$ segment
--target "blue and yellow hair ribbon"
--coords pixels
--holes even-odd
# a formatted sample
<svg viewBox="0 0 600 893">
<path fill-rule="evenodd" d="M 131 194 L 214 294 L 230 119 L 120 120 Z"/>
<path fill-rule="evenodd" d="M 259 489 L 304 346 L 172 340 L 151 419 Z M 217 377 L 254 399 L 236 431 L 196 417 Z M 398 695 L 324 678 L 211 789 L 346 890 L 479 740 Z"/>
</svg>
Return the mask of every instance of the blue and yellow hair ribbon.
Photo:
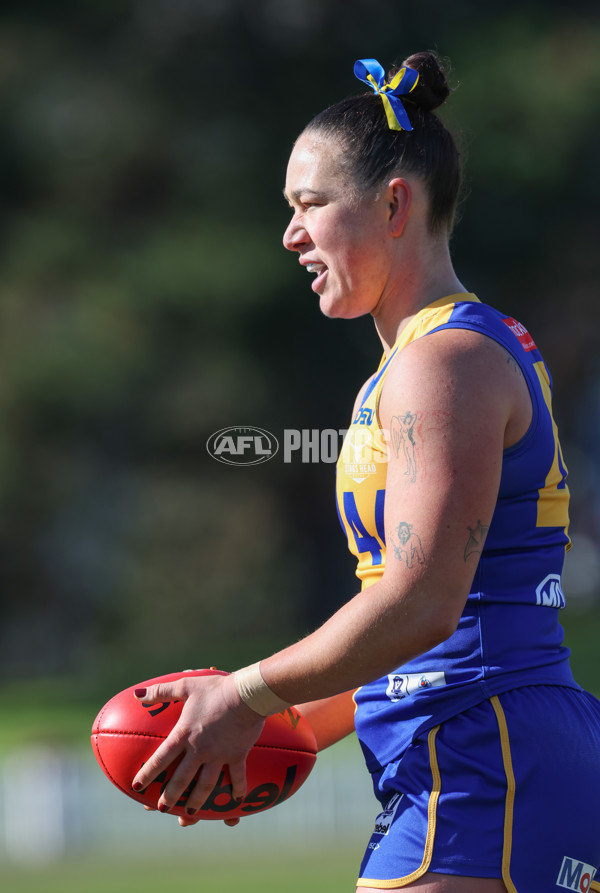
<svg viewBox="0 0 600 893">
<path fill-rule="evenodd" d="M 374 59 L 363 59 L 355 61 L 354 68 L 354 73 L 357 78 L 371 87 L 382 99 L 389 127 L 392 130 L 405 130 L 409 131 L 413 129 L 400 97 L 411 92 L 417 84 L 419 77 L 418 73 L 413 69 L 406 67 L 401 68 L 393 77 L 389 83 L 385 83 L 385 71 L 378 61 Z"/>
</svg>

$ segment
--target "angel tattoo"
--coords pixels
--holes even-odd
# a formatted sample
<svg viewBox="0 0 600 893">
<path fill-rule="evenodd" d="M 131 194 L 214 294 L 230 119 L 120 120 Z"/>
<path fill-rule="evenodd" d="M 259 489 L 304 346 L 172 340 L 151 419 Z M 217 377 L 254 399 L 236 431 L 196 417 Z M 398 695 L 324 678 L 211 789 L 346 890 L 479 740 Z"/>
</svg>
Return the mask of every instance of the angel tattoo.
<svg viewBox="0 0 600 893">
<path fill-rule="evenodd" d="M 409 477 L 410 482 L 415 482 L 417 473 L 415 451 L 415 443 L 413 433 L 415 423 L 417 419 L 417 415 L 408 411 L 402 416 L 393 416 L 391 420 L 391 425 L 390 434 L 392 446 L 396 457 L 400 457 L 401 451 L 403 451 L 406 462 L 406 469 L 404 474 Z"/>
</svg>

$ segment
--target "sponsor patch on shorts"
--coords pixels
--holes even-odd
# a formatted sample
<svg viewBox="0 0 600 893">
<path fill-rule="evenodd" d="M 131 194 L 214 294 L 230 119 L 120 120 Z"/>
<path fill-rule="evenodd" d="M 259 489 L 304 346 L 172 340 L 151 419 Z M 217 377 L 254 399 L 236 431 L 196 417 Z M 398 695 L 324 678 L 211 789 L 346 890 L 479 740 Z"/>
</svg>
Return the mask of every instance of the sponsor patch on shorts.
<svg viewBox="0 0 600 893">
<path fill-rule="evenodd" d="M 377 817 L 375 823 L 374 834 L 384 835 L 388 834 L 396 813 L 404 794 L 396 793 L 389 800 L 386 807 Z"/>
<path fill-rule="evenodd" d="M 405 674 L 388 674 L 389 683 L 385 693 L 393 703 L 424 689 L 431 687 L 438 687 L 446 684 L 445 672 L 429 672 L 427 673 Z"/>
<path fill-rule="evenodd" d="M 596 868 L 590 865 L 575 859 L 564 857 L 556 882 L 557 886 L 567 890 L 578 891 L 578 893 L 588 893 L 596 873 Z"/>
</svg>

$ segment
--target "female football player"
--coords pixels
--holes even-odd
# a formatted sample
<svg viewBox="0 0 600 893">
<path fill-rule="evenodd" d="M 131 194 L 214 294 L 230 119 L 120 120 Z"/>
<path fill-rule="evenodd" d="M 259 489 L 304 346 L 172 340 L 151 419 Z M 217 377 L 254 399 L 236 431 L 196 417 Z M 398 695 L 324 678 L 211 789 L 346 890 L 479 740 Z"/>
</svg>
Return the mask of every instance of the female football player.
<svg viewBox="0 0 600 893">
<path fill-rule="evenodd" d="M 386 75 L 375 59 L 359 60 L 354 72 L 368 90 L 326 109 L 307 125 L 291 151 L 285 190 L 292 214 L 283 242 L 309 274 L 323 314 L 347 320 L 370 313 L 384 352 L 378 369 L 360 390 L 337 468 L 337 507 L 362 586 L 327 622 L 303 640 L 227 677 L 191 678 L 139 694 L 147 702 L 177 698 L 186 700 L 180 722 L 133 782 L 141 789 L 178 757 L 182 759 L 161 796 L 160 809 L 168 811 L 195 776 L 199 779 L 187 802 L 190 824 L 227 763 L 236 799 L 246 794 L 245 758 L 268 715 L 300 703 L 323 748 L 356 728 L 379 803 L 359 875 L 358 890 L 417 889 L 424 893 L 544 893 L 556 889 L 599 890 L 600 842 L 596 812 L 600 796 L 600 704 L 573 680 L 558 615 L 564 603 L 560 572 L 569 543 L 566 471 L 551 406 L 551 377 L 531 335 L 514 317 L 484 304 L 458 280 L 448 251 L 461 177 L 456 143 L 434 111 L 450 95 L 444 72 L 436 56 L 420 52 Z"/>
</svg>

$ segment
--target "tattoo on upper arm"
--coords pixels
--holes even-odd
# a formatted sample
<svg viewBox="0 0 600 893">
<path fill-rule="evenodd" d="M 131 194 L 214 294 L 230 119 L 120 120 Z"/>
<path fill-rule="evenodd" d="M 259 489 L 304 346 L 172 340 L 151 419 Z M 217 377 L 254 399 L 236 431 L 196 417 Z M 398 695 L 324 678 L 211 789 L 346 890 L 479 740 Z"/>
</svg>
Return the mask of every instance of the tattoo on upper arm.
<svg viewBox="0 0 600 893">
<path fill-rule="evenodd" d="M 405 522 L 400 522 L 392 532 L 391 538 L 394 549 L 395 557 L 399 560 L 405 562 L 408 568 L 412 568 L 415 560 L 420 564 L 425 563 L 425 557 L 420 538 L 413 530 L 412 526 Z"/>
<path fill-rule="evenodd" d="M 509 354 L 507 357 L 507 364 L 511 366 L 512 369 L 518 373 L 522 373 L 519 365 L 516 361 L 513 356 Z"/>
<path fill-rule="evenodd" d="M 474 553 L 482 554 L 485 538 L 489 530 L 489 526 L 482 525 L 479 519 L 475 527 L 466 526 L 469 531 L 469 536 L 464 551 L 464 561 L 466 562 L 470 555 Z"/>
<path fill-rule="evenodd" d="M 415 482 L 417 472 L 414 435 L 414 428 L 417 418 L 416 414 L 408 411 L 402 416 L 393 416 L 391 420 L 390 429 L 390 435 L 392 447 L 397 459 L 403 454 L 406 461 L 406 469 L 404 473 L 408 477 L 411 482 Z"/>
</svg>

